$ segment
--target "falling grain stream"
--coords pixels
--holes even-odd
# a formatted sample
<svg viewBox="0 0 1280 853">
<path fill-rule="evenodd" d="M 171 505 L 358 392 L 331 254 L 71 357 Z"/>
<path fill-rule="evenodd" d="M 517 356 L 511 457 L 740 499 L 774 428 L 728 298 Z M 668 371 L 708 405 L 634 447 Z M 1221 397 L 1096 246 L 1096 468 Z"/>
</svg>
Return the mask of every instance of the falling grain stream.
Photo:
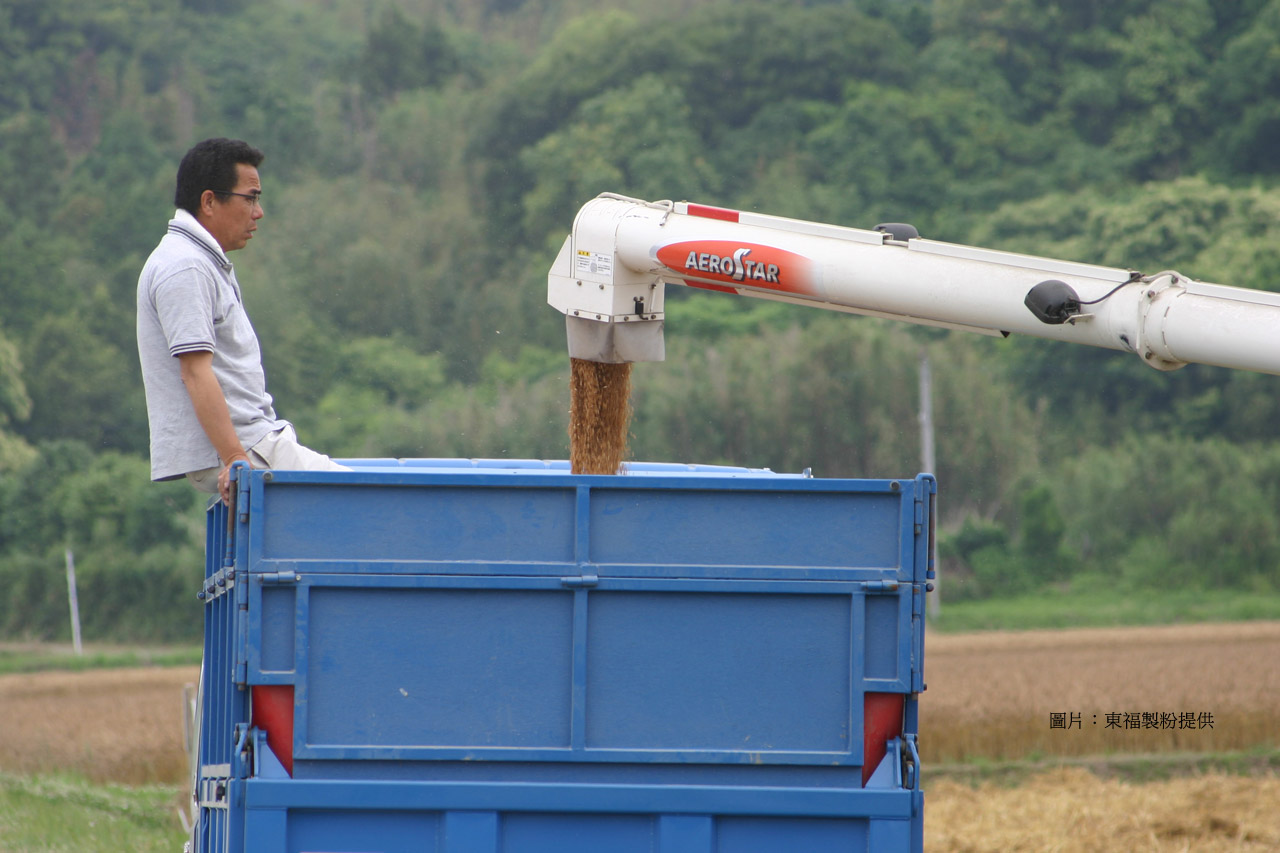
<svg viewBox="0 0 1280 853">
<path fill-rule="evenodd" d="M 572 358 L 571 363 L 570 448 L 571 471 L 576 474 L 617 474 L 626 455 L 630 412 L 629 403 L 631 364 L 608 364 Z"/>
</svg>

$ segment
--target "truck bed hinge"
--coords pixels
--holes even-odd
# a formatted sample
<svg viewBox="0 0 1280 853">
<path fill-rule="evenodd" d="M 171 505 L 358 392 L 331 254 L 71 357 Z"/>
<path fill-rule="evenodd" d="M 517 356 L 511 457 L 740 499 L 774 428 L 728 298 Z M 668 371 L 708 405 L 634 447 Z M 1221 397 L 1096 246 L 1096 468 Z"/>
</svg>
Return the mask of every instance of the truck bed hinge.
<svg viewBox="0 0 1280 853">
<path fill-rule="evenodd" d="M 597 586 L 599 582 L 599 578 L 597 574 L 584 570 L 581 575 L 571 576 L 566 576 L 561 578 L 562 585 L 568 588 L 588 588 Z"/>
</svg>

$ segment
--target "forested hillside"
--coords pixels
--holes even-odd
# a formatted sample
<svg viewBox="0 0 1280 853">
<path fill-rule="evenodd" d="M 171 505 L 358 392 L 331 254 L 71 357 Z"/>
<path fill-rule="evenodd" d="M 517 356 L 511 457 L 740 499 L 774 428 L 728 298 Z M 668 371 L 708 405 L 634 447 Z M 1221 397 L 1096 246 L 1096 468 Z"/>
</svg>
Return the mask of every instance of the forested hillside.
<svg viewBox="0 0 1280 853">
<path fill-rule="evenodd" d="M 0 636 L 65 634 L 64 549 L 75 549 L 89 636 L 181 638 L 199 629 L 192 591 L 202 563 L 202 503 L 186 485 L 148 482 L 146 419 L 133 334 L 136 276 L 171 214 L 175 165 L 191 143 L 210 136 L 242 137 L 262 149 L 265 216 L 253 244 L 232 256 L 264 349 L 271 393 L 307 443 L 336 456 L 566 457 L 567 367 L 562 319 L 545 304 L 545 274 L 578 206 L 601 191 L 686 200 L 855 226 L 909 220 L 932 238 L 1280 290 L 1280 0 L 1073 0 L 869 0 L 793 2 L 621 0 L 0 0 L 0 590 Z M 919 468 L 916 368 L 925 351 L 933 364 L 944 551 L 955 597 L 996 595 L 1105 576 L 1134 590 L 1164 583 L 1275 591 L 1280 585 L 1280 378 L 1196 366 L 1162 375 L 1130 356 L 1028 340 L 990 340 L 709 294 L 668 294 L 668 361 L 636 367 L 632 457 L 812 470 L 819 476 L 909 476 Z"/>
</svg>

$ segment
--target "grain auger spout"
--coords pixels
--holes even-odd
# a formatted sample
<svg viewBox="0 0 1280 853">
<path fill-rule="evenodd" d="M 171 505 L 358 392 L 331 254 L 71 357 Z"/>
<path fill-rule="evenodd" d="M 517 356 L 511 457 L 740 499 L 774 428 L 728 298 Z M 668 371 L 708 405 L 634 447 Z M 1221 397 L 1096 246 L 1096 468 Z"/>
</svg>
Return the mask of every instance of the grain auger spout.
<svg viewBox="0 0 1280 853">
<path fill-rule="evenodd" d="M 1021 334 L 1131 352 L 1160 371 L 1200 363 L 1280 375 L 1280 294 L 1198 282 L 1169 270 L 1146 276 L 1138 272 L 921 239 L 911 226 L 895 224 L 863 230 L 681 202 L 648 202 L 607 194 L 584 205 L 548 276 L 548 302 L 566 316 L 569 353 L 575 359 L 610 364 L 664 360 L 664 284 L 674 284 L 991 335 Z"/>
</svg>

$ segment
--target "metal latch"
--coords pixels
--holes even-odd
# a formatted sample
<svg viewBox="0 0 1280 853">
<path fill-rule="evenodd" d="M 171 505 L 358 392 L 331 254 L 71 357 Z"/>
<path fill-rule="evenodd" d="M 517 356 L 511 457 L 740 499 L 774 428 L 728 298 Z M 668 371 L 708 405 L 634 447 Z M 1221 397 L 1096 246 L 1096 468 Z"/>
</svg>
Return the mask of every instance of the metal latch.
<svg viewBox="0 0 1280 853">
<path fill-rule="evenodd" d="M 302 578 L 301 574 L 293 571 L 286 571 L 284 572 L 267 572 L 256 575 L 260 584 L 283 584 L 300 582 Z"/>
</svg>

